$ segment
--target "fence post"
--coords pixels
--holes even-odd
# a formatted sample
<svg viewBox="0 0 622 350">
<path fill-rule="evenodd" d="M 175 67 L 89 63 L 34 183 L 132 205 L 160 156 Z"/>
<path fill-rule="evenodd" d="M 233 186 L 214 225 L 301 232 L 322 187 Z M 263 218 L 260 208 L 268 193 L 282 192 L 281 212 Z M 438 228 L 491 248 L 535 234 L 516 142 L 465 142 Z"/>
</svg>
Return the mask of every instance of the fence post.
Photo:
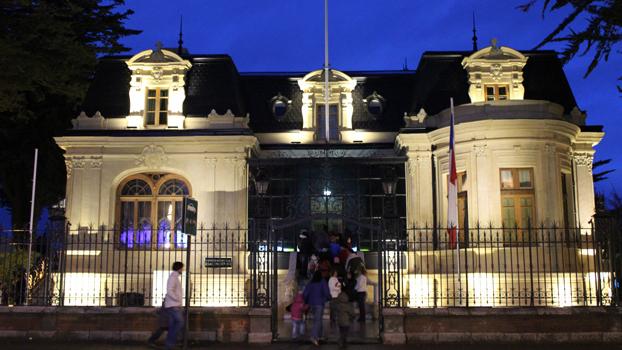
<svg viewBox="0 0 622 350">
<path fill-rule="evenodd" d="M 534 306 L 534 294 L 533 273 L 532 250 L 532 241 L 531 232 L 532 232 L 530 219 L 528 218 L 528 239 L 529 261 L 530 283 L 530 306 Z"/>
<path fill-rule="evenodd" d="M 596 233 L 595 228 L 594 218 L 590 221 L 591 229 L 591 241 L 592 248 L 594 252 L 594 267 L 596 275 L 595 274 L 596 292 L 596 302 L 597 306 L 602 306 L 602 293 L 601 276 L 600 269 L 601 257 L 600 242 L 595 236 Z"/>
</svg>

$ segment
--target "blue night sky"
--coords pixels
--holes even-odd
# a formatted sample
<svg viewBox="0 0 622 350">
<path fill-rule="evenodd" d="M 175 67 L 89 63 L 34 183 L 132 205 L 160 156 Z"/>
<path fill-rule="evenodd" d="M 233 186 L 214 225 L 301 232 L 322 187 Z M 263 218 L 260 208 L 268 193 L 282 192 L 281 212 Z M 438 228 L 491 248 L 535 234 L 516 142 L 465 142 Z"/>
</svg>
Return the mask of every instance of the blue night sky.
<svg viewBox="0 0 622 350">
<path fill-rule="evenodd" d="M 452 0 L 430 1 L 404 0 L 332 0 L 329 5 L 330 53 L 332 67 L 343 70 L 400 70 L 406 57 L 410 68 L 415 69 L 422 53 L 426 51 L 471 50 L 471 14 L 475 10 L 480 48 L 489 45 L 491 38 L 496 37 L 500 44 L 518 49 L 531 49 L 554 28 L 566 13 L 547 14 L 543 21 L 539 6 L 526 14 L 515 8 L 528 0 Z M 123 40 L 135 52 L 152 47 L 158 39 L 167 47 L 176 47 L 180 14 L 184 22 L 184 45 L 193 53 L 225 53 L 231 55 L 239 71 L 309 71 L 320 68 L 323 62 L 323 0 L 268 0 L 260 1 L 238 0 L 219 1 L 187 0 L 168 1 L 164 0 L 128 0 L 126 5 L 136 11 L 127 24 L 132 28 L 143 30 L 142 34 Z M 618 153 L 618 140 L 622 139 L 622 125 L 616 122 L 622 115 L 622 98 L 616 89 L 616 78 L 622 75 L 622 54 L 613 54 L 609 61 L 600 65 L 587 79 L 582 79 L 590 57 L 578 57 L 564 67 L 580 109 L 587 111 L 589 124 L 605 125 L 606 137 L 597 148 L 596 159 L 613 158 L 610 168 L 618 169 L 605 181 L 597 185 L 598 191 L 611 192 L 613 188 L 622 189 L 622 156 Z M 550 44 L 546 49 L 556 49 Z"/>
<path fill-rule="evenodd" d="M 518 49 L 531 49 L 555 27 L 566 13 L 547 14 L 543 21 L 538 7 L 526 14 L 515 8 L 528 0 L 450 0 L 428 1 L 406 0 L 332 0 L 330 6 L 330 53 L 332 67 L 343 70 L 400 70 L 406 56 L 410 68 L 415 69 L 422 53 L 426 51 L 471 50 L 471 13 L 476 12 L 480 48 L 488 45 L 491 38 L 496 37 L 500 44 Z M 167 47 L 176 47 L 180 14 L 184 22 L 184 43 L 191 53 L 227 53 L 234 59 L 239 71 L 310 71 L 321 67 L 323 60 L 323 0 L 229 0 L 225 1 L 185 0 L 128 0 L 126 5 L 136 12 L 127 23 L 128 27 L 143 30 L 142 34 L 124 39 L 124 43 L 131 48 L 133 53 L 152 47 L 158 39 Z M 618 154 L 618 140 L 622 139 L 622 124 L 616 122 L 622 114 L 622 98 L 616 89 L 616 78 L 621 75 L 622 54 L 613 54 L 608 63 L 601 64 L 586 80 L 582 77 L 589 61 L 588 57 L 577 57 L 564 68 L 581 110 L 587 110 L 589 123 L 604 125 L 606 134 L 604 141 L 597 147 L 596 159 L 614 158 L 610 166 L 617 169 L 607 180 L 597 185 L 598 191 L 611 192 L 614 187 L 622 191 L 622 155 Z M 557 48 L 549 44 L 548 49 Z"/>
</svg>

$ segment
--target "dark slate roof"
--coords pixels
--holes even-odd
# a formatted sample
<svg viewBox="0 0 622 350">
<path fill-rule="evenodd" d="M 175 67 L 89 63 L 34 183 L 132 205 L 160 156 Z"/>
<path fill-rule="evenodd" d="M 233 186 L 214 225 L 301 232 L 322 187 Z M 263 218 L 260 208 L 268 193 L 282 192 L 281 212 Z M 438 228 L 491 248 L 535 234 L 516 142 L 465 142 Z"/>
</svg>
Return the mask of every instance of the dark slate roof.
<svg viewBox="0 0 622 350">
<path fill-rule="evenodd" d="M 222 115 L 228 108 L 237 115 L 250 114 L 250 126 L 254 132 L 265 132 L 298 129 L 302 128 L 301 104 L 302 95 L 296 80 L 302 78 L 307 72 L 279 73 L 240 73 L 229 55 L 193 55 L 184 57 L 192 62 L 192 67 L 186 77 L 186 99 L 184 103 L 184 113 L 189 116 L 207 116 L 213 108 Z M 449 107 L 449 98 L 453 97 L 456 105 L 469 103 L 467 73 L 461 66 L 462 59 L 473 53 L 469 51 L 427 52 L 423 54 L 416 71 L 344 71 L 358 82 L 353 94 L 353 128 L 358 129 L 397 131 L 402 127 L 404 113 L 415 114 L 423 107 L 429 115 L 433 115 Z M 123 117 L 129 113 L 129 90 L 130 73 L 125 63 L 129 56 L 102 58 L 100 62 L 82 108 L 89 116 L 99 110 L 105 118 Z M 556 53 L 552 51 L 521 51 L 529 58 L 524 69 L 525 99 L 547 100 L 564 106 L 567 113 L 577 105 Z M 375 91 L 385 99 L 384 113 L 376 118 L 368 112 L 363 100 Z M 272 115 L 270 100 L 279 93 L 291 101 L 290 109 L 280 121 Z"/>
<path fill-rule="evenodd" d="M 420 108 L 424 108 L 428 115 L 433 115 L 449 107 L 449 98 L 453 96 L 455 105 L 471 103 L 468 94 L 468 76 L 467 71 L 463 69 L 461 63 L 464 57 L 471 55 L 472 51 L 458 51 L 454 52 L 424 52 L 417 68 L 417 83 L 413 92 L 411 113 L 417 113 Z M 567 114 L 576 106 L 576 102 L 563 70 L 561 62 L 554 51 L 519 51 L 528 57 L 527 63 L 523 70 L 525 93 L 524 99 L 545 100 L 563 105 Z"/>
<path fill-rule="evenodd" d="M 344 73 L 357 80 L 357 85 L 353 93 L 353 128 L 358 129 L 381 130 L 399 130 L 403 123 L 404 112 L 408 111 L 410 105 L 409 98 L 415 76 L 414 71 L 351 72 L 346 71 Z M 305 73 L 282 74 L 278 73 L 243 73 L 242 80 L 247 101 L 247 110 L 250 114 L 250 127 L 256 132 L 299 129 L 302 127 L 302 94 L 296 80 L 303 77 Z M 280 94 L 292 102 L 284 118 L 277 120 L 272 114 L 270 102 L 272 98 Z M 384 98 L 384 109 L 382 114 L 376 117 L 368 112 L 363 100 L 375 91 Z"/>
<path fill-rule="evenodd" d="M 99 110 L 104 117 L 121 117 L 129 114 L 129 86 L 131 78 L 131 73 L 125 62 L 130 57 L 118 57 L 114 58 L 105 58 L 101 60 L 98 65 L 92 82 L 88 90 L 81 108 L 90 116 Z"/>
<path fill-rule="evenodd" d="M 184 113 L 188 116 L 207 116 L 213 108 L 218 114 L 224 114 L 228 108 L 236 115 L 244 115 L 246 111 L 241 87 L 239 74 L 230 56 L 226 55 L 211 55 L 207 56 L 190 58 L 192 66 L 186 76 L 186 98 L 184 102 Z"/>
</svg>

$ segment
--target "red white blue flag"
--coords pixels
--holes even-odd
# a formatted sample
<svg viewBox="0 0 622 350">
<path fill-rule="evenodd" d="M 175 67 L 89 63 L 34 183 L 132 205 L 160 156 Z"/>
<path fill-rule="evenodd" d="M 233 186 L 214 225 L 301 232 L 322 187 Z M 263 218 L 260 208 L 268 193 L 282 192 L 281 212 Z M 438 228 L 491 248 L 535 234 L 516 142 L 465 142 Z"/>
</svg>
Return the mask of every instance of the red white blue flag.
<svg viewBox="0 0 622 350">
<path fill-rule="evenodd" d="M 458 181 L 456 168 L 455 151 L 455 145 L 454 122 L 455 124 L 453 99 L 452 97 L 450 100 L 451 115 L 450 126 L 449 153 L 449 167 L 448 190 L 448 203 L 447 224 L 449 247 L 450 249 L 457 248 L 457 240 L 459 227 L 458 226 L 458 204 L 457 200 L 458 186 Z"/>
</svg>

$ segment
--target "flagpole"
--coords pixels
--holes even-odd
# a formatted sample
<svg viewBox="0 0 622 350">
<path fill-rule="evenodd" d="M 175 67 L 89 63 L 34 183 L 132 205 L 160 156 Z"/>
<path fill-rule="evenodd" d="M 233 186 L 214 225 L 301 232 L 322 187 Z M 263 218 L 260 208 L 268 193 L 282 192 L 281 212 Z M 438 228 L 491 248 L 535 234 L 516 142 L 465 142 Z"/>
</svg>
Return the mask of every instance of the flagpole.
<svg viewBox="0 0 622 350">
<path fill-rule="evenodd" d="M 330 139 L 329 120 L 329 97 L 330 93 L 329 88 L 329 53 L 328 38 L 329 40 L 328 31 L 328 0 L 324 0 L 324 39 L 325 43 L 324 54 L 324 75 L 325 79 L 324 84 L 325 84 L 324 88 L 325 116 L 325 140 L 328 145 Z"/>
<path fill-rule="evenodd" d="M 458 288 L 459 304 L 462 304 L 462 289 L 460 267 L 460 260 L 459 237 L 459 222 L 458 217 L 457 208 L 456 209 L 456 220 L 455 224 L 456 230 L 456 250 L 455 271 L 457 272 L 458 284 Z M 454 142 L 451 146 L 453 154 L 451 155 L 455 163 L 455 131 L 454 129 L 455 123 L 454 104 L 453 97 L 450 97 L 450 107 L 451 115 L 450 126 L 451 130 L 450 131 L 453 135 L 453 139 L 449 142 Z M 455 198 L 455 203 L 456 207 L 458 206 L 457 198 Z M 459 185 L 456 182 L 455 186 Z"/>
<path fill-rule="evenodd" d="M 26 282 L 26 288 L 25 305 L 28 305 L 31 291 L 29 280 L 31 267 L 30 269 L 32 257 L 33 234 L 34 220 L 35 195 L 36 191 L 37 174 L 38 154 L 38 148 L 35 148 L 34 158 L 33 173 L 32 185 L 31 198 L 30 219 L 29 224 L 29 241 L 28 248 L 27 265 L 25 274 Z"/>
</svg>

